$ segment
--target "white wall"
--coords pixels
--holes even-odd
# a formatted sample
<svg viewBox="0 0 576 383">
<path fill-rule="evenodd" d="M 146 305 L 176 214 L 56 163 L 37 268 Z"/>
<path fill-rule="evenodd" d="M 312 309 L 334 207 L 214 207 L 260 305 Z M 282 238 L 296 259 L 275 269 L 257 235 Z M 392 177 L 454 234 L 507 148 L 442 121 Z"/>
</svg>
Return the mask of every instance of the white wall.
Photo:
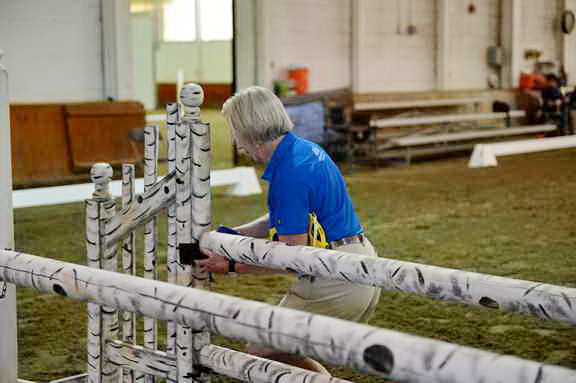
<svg viewBox="0 0 576 383">
<path fill-rule="evenodd" d="M 294 64 L 306 64 L 310 70 L 310 75 L 309 79 L 310 91 L 317 91 L 345 87 L 349 86 L 351 82 L 351 0 L 275 0 L 267 2 L 268 10 L 266 40 L 266 49 L 268 53 L 267 63 L 271 77 L 266 85 L 270 85 L 272 79 L 286 79 L 288 66 Z"/>
<path fill-rule="evenodd" d="M 576 33 L 562 36 L 559 31 L 559 10 L 564 2 L 567 8 L 576 11 L 576 0 L 486 0 L 473 2 L 462 0 L 238 0 L 242 5 L 239 30 L 242 40 L 251 52 L 244 54 L 244 58 L 254 55 L 255 76 L 245 67 L 239 74 L 266 86 L 271 86 L 273 80 L 286 78 L 286 70 L 289 64 L 308 64 L 311 68 L 310 78 L 312 91 L 351 85 L 357 93 L 384 92 L 405 92 L 439 90 L 488 89 L 490 78 L 494 85 L 517 86 L 520 70 L 532 70 L 532 61 L 524 59 L 525 49 L 537 49 L 543 52 L 541 59 L 565 63 L 567 72 L 572 79 L 576 79 Z M 487 64 L 487 48 L 501 44 L 504 54 L 504 65 L 501 71 Z M 407 34 L 407 28 L 411 23 L 417 28 L 416 34 Z M 244 21 L 257 24 L 253 29 L 243 25 Z M 473 3 L 476 10 L 470 13 L 468 8 Z M 246 34 L 254 34 L 254 39 L 247 38 Z M 246 17 L 246 12 L 252 11 L 252 17 Z"/>
<path fill-rule="evenodd" d="M 435 1 L 423 0 L 402 1 L 358 0 L 359 6 L 356 23 L 358 35 L 355 40 L 358 64 L 356 70 L 356 77 L 355 92 L 362 93 L 389 91 L 421 91 L 434 89 L 436 85 L 435 76 Z M 407 29 L 410 24 L 415 25 L 417 30 L 415 34 L 408 34 Z"/>
<path fill-rule="evenodd" d="M 232 41 L 209 41 L 207 42 L 180 43 L 176 42 L 160 43 L 156 52 L 156 82 L 161 83 L 176 83 L 176 77 L 177 71 L 181 68 L 184 72 L 185 81 L 194 81 L 204 83 L 232 83 Z"/>
<path fill-rule="evenodd" d="M 542 54 L 538 61 L 552 61 L 559 64 L 561 48 L 559 18 L 559 0 L 522 0 L 521 5 L 521 10 L 520 69 L 529 72 L 533 69 L 534 60 L 528 60 L 524 58 L 524 51 L 527 49 L 536 49 L 542 52 Z"/>
<path fill-rule="evenodd" d="M 487 63 L 487 53 L 488 47 L 497 45 L 499 22 L 498 0 L 490 0 L 476 1 L 476 10 L 472 13 L 468 12 L 469 1 L 451 0 L 449 3 L 447 23 L 448 33 L 448 40 L 446 44 L 447 66 L 445 84 L 446 89 L 487 89 L 488 77 L 496 72 Z"/>
<path fill-rule="evenodd" d="M 97 100 L 103 98 L 103 84 L 100 9 L 100 0 L 1 0 L 0 5 L 0 48 L 4 49 L 6 54 L 6 65 L 10 72 L 10 94 L 12 102 L 48 102 Z"/>
<path fill-rule="evenodd" d="M 132 39 L 133 65 L 132 69 L 134 77 L 135 99 L 143 103 L 146 109 L 153 109 L 157 106 L 156 97 L 155 72 L 154 56 L 155 58 L 154 45 L 155 38 L 154 33 L 154 16 L 150 13 L 140 13 L 131 15 Z"/>
</svg>

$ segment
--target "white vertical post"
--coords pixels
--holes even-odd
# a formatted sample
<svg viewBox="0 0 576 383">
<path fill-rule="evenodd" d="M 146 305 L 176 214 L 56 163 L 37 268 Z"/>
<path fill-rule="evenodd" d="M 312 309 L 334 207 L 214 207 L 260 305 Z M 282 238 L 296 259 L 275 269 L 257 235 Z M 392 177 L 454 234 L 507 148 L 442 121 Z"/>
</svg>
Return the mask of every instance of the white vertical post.
<svg viewBox="0 0 576 383">
<path fill-rule="evenodd" d="M 204 98 L 203 90 L 199 85 L 189 84 L 182 89 L 181 96 L 181 101 L 184 111 L 183 119 L 190 124 L 192 135 L 192 158 L 193 162 L 192 183 L 192 243 L 199 247 L 200 238 L 202 234 L 210 230 L 211 224 L 211 196 L 210 177 L 211 159 L 210 126 L 201 121 L 200 107 Z M 194 334 L 193 341 L 193 354 L 195 370 L 199 372 L 201 364 L 199 358 L 201 348 L 210 344 L 210 333 L 206 331 Z M 198 271 L 193 264 L 193 272 L 194 288 L 209 288 L 209 275 Z M 209 381 L 209 375 L 203 374 L 197 378 L 205 382 Z"/>
<path fill-rule="evenodd" d="M 144 192 L 148 191 L 153 187 L 157 180 L 158 170 L 158 154 L 159 132 L 158 126 L 152 125 L 147 125 L 144 131 Z M 144 236 L 144 278 L 155 280 L 157 279 L 156 264 L 157 234 L 156 226 L 157 220 L 155 216 L 145 225 Z M 144 317 L 144 344 L 146 348 L 153 350 L 157 350 L 157 321 L 153 318 Z M 151 383 L 155 382 L 155 377 L 151 375 L 146 375 L 146 382 Z"/>
<path fill-rule="evenodd" d="M 122 208 L 126 209 L 132 204 L 135 193 L 135 166 L 131 164 L 124 164 L 122 168 Z M 132 231 L 123 241 L 122 252 L 122 269 L 124 274 L 135 275 L 135 259 L 134 255 L 135 245 L 135 236 Z M 135 314 L 131 312 L 122 311 L 122 340 L 128 343 L 135 344 L 136 325 Z M 128 369 L 123 369 L 123 383 L 135 383 L 136 379 L 134 370 Z"/>
<path fill-rule="evenodd" d="M 209 125 L 201 122 L 200 107 L 204 100 L 204 91 L 198 84 L 186 84 L 180 92 L 180 100 L 183 107 L 182 123 L 191 137 L 190 153 L 192 158 L 191 164 L 192 168 L 189 198 L 191 202 L 190 219 L 186 243 L 189 247 L 189 252 L 195 252 L 199 247 L 200 236 L 210 229 L 211 223 L 210 159 L 210 134 Z M 199 357 L 200 349 L 204 346 L 210 344 L 210 334 L 206 332 L 193 333 L 189 351 L 192 355 L 191 373 L 196 381 L 209 382 L 209 375 L 202 372 Z M 209 282 L 208 274 L 199 272 L 191 261 L 192 266 L 191 270 L 194 288 L 207 288 Z"/>
<path fill-rule="evenodd" d="M 522 7 L 521 0 L 502 0 L 501 4 L 502 10 L 501 9 L 502 18 L 500 28 L 501 28 L 502 42 L 504 53 L 504 60 L 501 73 L 502 83 L 505 88 L 514 88 L 518 86 L 518 81 L 520 73 L 521 47 L 520 41 L 521 37 Z"/>
<path fill-rule="evenodd" d="M 11 153 L 11 144 L 8 89 L 8 72 L 2 65 L 2 52 L 0 48 L 0 249 L 12 249 L 14 245 L 13 213 L 12 204 L 12 176 Z M 0 281 L 0 382 L 16 383 L 18 370 L 17 355 L 17 328 L 16 305 L 16 286 Z"/>
<path fill-rule="evenodd" d="M 450 33 L 449 24 L 450 0 L 436 0 L 436 56 L 435 60 L 436 86 L 437 90 L 445 90 L 449 87 L 450 59 L 448 55 L 450 51 L 449 47 L 450 39 L 449 31 Z"/>
<path fill-rule="evenodd" d="M 116 246 L 107 247 L 103 246 L 106 240 L 107 224 L 108 219 L 113 216 L 116 206 L 115 202 L 111 197 L 109 190 L 109 183 L 113 174 L 112 166 L 105 163 L 98 163 L 91 166 L 91 179 L 95 185 L 95 190 L 91 199 L 86 201 L 86 241 L 88 266 L 105 270 L 117 272 Z M 119 369 L 107 361 L 105 354 L 105 341 L 116 339 L 118 334 L 118 312 L 116 308 L 100 306 L 96 304 L 88 303 L 88 383 L 108 383 L 117 382 L 119 377 Z"/>
<path fill-rule="evenodd" d="M 191 132 L 188 125 L 182 121 L 178 121 L 176 128 L 176 196 L 177 203 L 176 214 L 177 248 L 178 252 L 182 252 L 186 246 L 190 245 L 192 240 L 191 217 L 192 212 L 191 201 L 191 174 L 193 165 L 191 155 Z M 176 348 L 177 356 L 178 383 L 193 383 L 192 356 L 192 328 L 179 324 L 177 327 L 177 344 Z M 189 287 L 192 285 L 192 275 L 191 266 L 183 263 L 178 256 L 177 271 L 177 284 Z"/>
<path fill-rule="evenodd" d="M 168 272 L 167 281 L 173 284 L 177 282 L 178 261 L 177 256 L 177 250 L 176 205 L 172 204 L 167 210 L 167 268 Z M 167 146 L 168 145 L 167 155 L 168 165 L 168 172 L 170 173 L 176 170 L 176 126 L 179 120 L 178 107 L 178 103 L 171 103 L 166 105 Z M 172 321 L 168 321 L 166 327 L 166 351 L 171 354 L 176 354 L 176 324 Z"/>
</svg>

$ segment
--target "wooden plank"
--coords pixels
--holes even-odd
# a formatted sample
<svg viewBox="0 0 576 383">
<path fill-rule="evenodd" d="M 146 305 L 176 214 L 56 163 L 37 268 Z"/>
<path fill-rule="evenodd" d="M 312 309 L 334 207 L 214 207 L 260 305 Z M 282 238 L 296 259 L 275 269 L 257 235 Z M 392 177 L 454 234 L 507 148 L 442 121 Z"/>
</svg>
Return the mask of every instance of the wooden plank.
<svg viewBox="0 0 576 383">
<path fill-rule="evenodd" d="M 67 104 L 65 112 L 67 117 L 90 116 L 97 117 L 111 115 L 130 115 L 139 116 L 143 111 L 143 107 L 140 103 L 134 102 L 90 102 L 86 103 L 79 103 Z"/>
<path fill-rule="evenodd" d="M 130 138 L 130 133 L 136 129 L 142 129 L 145 124 L 145 114 L 142 104 L 134 103 L 99 103 L 77 104 L 68 105 L 65 110 L 73 167 L 76 171 L 83 171 L 96 162 L 106 162 L 114 165 L 129 162 L 138 162 L 143 159 L 141 145 L 136 145 Z"/>
<path fill-rule="evenodd" d="M 64 118 L 64 106 L 56 104 L 48 105 L 11 105 L 10 109 L 13 181 L 15 185 L 43 183 L 49 181 L 53 182 L 59 179 L 73 176 L 71 169 L 71 158 Z"/>
<path fill-rule="evenodd" d="M 408 126 L 421 125 L 438 124 L 454 122 L 477 121 L 486 120 L 503 120 L 507 118 L 517 118 L 525 116 L 525 111 L 512 111 L 509 113 L 500 112 L 496 113 L 483 113 L 461 114 L 439 115 L 425 116 L 421 117 L 403 118 L 375 119 L 370 122 L 370 126 L 379 128 L 390 127 Z"/>
<path fill-rule="evenodd" d="M 390 141 L 390 145 L 399 147 L 406 146 L 413 146 L 430 144 L 435 143 L 462 141 L 483 138 L 506 136 L 527 134 L 553 131 L 558 128 L 554 125 L 537 125 L 535 126 L 527 126 L 499 129 L 491 129 L 479 131 L 472 131 L 452 133 L 438 134 L 418 136 L 413 136 L 391 139 Z"/>
<path fill-rule="evenodd" d="M 477 98 L 461 98 L 459 99 L 441 99 L 419 100 L 392 101 L 380 102 L 371 102 L 357 103 L 353 106 L 355 111 L 372 111 L 379 110 L 402 109 L 425 107 L 433 107 L 454 106 L 474 104 L 479 104 L 484 100 Z"/>
</svg>

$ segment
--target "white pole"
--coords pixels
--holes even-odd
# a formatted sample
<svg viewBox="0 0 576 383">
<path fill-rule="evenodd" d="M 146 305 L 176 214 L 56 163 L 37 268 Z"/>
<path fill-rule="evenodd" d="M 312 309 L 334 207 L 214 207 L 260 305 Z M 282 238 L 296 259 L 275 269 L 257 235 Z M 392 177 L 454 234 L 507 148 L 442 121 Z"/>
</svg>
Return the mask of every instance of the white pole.
<svg viewBox="0 0 576 383">
<path fill-rule="evenodd" d="M 191 326 L 190 331 L 204 331 L 268 346 L 280 351 L 308 356 L 335 364 L 351 367 L 372 374 L 403 382 L 422 383 L 462 382 L 473 383 L 494 383 L 498 382 L 519 383 L 531 382 L 548 383 L 556 382 L 576 383 L 576 370 L 489 352 L 334 318 L 238 298 L 203 290 L 156 281 L 7 250 L 0 250 L 0 280 L 80 300 L 87 300 L 99 305 L 134 312 L 161 320 L 174 320 L 185 326 Z"/>
<path fill-rule="evenodd" d="M 282 270 L 291 270 L 306 274 L 350 282 L 380 286 L 388 290 L 398 290 L 428 297 L 507 311 L 527 314 L 571 324 L 576 324 L 576 289 L 537 282 L 526 281 L 416 263 L 381 257 L 373 257 L 305 246 L 289 246 L 283 243 L 215 232 L 208 232 L 201 237 L 200 246 L 239 262 Z"/>
<path fill-rule="evenodd" d="M 13 214 L 11 193 L 12 189 L 11 144 L 8 89 L 8 71 L 1 65 L 2 53 L 0 49 L 0 249 L 14 248 Z M 0 382 L 13 383 L 17 382 L 17 330 L 16 307 L 16 289 L 14 285 L 0 282 Z"/>
<path fill-rule="evenodd" d="M 204 91 L 199 85 L 190 83 L 185 85 L 180 91 L 180 101 L 183 107 L 182 121 L 188 128 L 192 141 L 192 160 L 191 187 L 189 191 L 191 198 L 191 238 L 190 245 L 199 244 L 200 236 L 211 228 L 211 204 L 210 171 L 211 162 L 210 147 L 210 133 L 209 124 L 202 124 L 200 106 L 204 100 Z M 198 375 L 197 372 L 201 372 L 199 357 L 199 352 L 202 347 L 211 343 L 210 332 L 194 332 L 192 340 L 193 372 L 197 374 L 194 382 L 210 382 L 209 375 L 205 374 Z M 207 273 L 200 272 L 194 264 L 192 265 L 193 286 L 197 288 L 209 288 L 209 278 Z"/>
</svg>

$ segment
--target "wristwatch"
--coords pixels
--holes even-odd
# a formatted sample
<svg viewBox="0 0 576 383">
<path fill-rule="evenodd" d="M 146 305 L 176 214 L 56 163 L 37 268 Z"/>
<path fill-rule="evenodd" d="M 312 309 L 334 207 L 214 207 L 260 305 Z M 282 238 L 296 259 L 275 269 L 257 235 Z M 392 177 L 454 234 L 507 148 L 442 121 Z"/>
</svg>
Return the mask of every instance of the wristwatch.
<svg viewBox="0 0 576 383">
<path fill-rule="evenodd" d="M 236 273 L 236 261 L 232 259 L 229 259 L 228 268 L 228 273 Z"/>
</svg>

